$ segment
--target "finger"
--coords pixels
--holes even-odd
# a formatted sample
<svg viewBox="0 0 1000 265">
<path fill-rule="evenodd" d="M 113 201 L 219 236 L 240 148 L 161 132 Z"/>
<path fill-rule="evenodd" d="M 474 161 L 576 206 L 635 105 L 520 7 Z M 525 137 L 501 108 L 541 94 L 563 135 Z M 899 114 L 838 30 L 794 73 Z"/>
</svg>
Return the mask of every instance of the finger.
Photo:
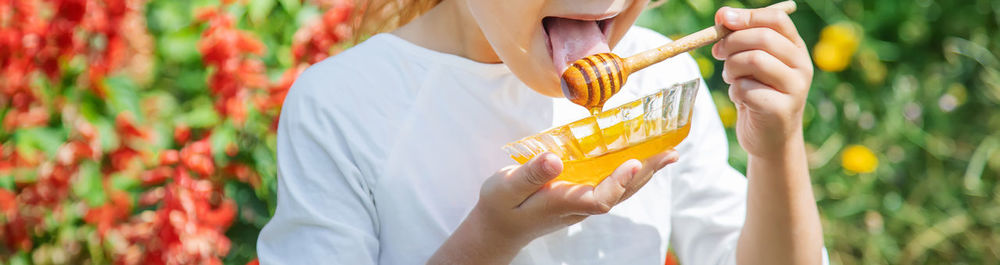
<svg viewBox="0 0 1000 265">
<path fill-rule="evenodd" d="M 568 226 L 573 224 L 578 223 L 590 216 L 588 215 L 573 214 L 571 215 L 564 216 L 562 222 L 563 224 Z"/>
<path fill-rule="evenodd" d="M 751 78 L 739 78 L 730 87 L 729 92 L 731 100 L 739 106 L 748 108 L 753 111 L 770 114 L 775 113 L 787 113 L 786 110 L 777 109 L 783 106 L 790 106 L 795 105 L 788 102 L 791 98 L 765 84 Z"/>
<path fill-rule="evenodd" d="M 618 167 L 614 172 L 595 187 L 593 193 L 593 204 L 591 209 L 586 209 L 588 213 L 595 214 L 603 214 L 608 212 L 612 207 L 620 202 L 627 190 L 627 186 L 642 168 L 642 163 L 634 159 L 630 159 Z"/>
<path fill-rule="evenodd" d="M 564 215 L 589 215 L 594 204 L 593 193 L 595 187 L 592 186 L 557 180 L 548 183 L 536 192 L 530 195 L 517 209 L 532 212 L 539 212 L 552 213 Z"/>
<path fill-rule="evenodd" d="M 667 151 L 654 155 L 644 160 L 642 168 L 640 170 L 631 181 L 626 184 L 626 192 L 621 200 L 623 201 L 627 199 L 647 183 L 655 173 L 666 166 L 679 160 L 679 153 L 672 149 Z"/>
<path fill-rule="evenodd" d="M 803 86 L 796 83 L 795 70 L 786 65 L 772 55 L 762 50 L 750 50 L 730 55 L 728 60 L 724 62 L 724 70 L 722 76 L 724 81 L 733 85 L 736 79 L 747 77 L 751 77 L 756 80 L 785 93 L 798 92 L 790 90 Z"/>
<path fill-rule="evenodd" d="M 508 201 L 514 202 L 515 206 L 521 204 L 525 199 L 538 190 L 561 173 L 562 169 L 562 163 L 558 156 L 550 152 L 546 152 L 536 156 L 524 164 L 516 168 L 506 175 L 501 184 L 501 191 Z"/>
<path fill-rule="evenodd" d="M 625 162 L 595 187 L 588 185 L 579 184 L 563 181 L 554 181 L 549 183 L 526 200 L 519 209 L 523 209 L 531 211 L 541 211 L 553 213 L 560 213 L 566 216 L 575 215 L 591 215 L 607 213 L 615 205 L 619 202 L 626 189 L 625 185 L 630 181 L 642 166 L 638 160 L 633 159 Z"/>
<path fill-rule="evenodd" d="M 712 49 L 712 54 L 716 59 L 725 60 L 731 55 L 737 53 L 752 50 L 761 50 L 766 51 L 780 60 L 785 64 L 793 68 L 801 68 L 807 66 L 811 66 L 808 61 L 808 57 L 804 48 L 797 46 L 783 37 L 777 32 L 768 28 L 752 28 L 744 30 L 733 32 L 715 44 Z"/>
<path fill-rule="evenodd" d="M 805 46 L 804 42 L 799 35 L 795 26 L 788 15 L 784 11 L 770 8 L 748 9 L 743 9 L 728 7 L 723 7 L 718 10 L 715 17 L 716 24 L 720 24 L 731 30 L 736 31 L 757 27 L 764 27 L 773 29 L 797 46 L 801 47 Z"/>
</svg>

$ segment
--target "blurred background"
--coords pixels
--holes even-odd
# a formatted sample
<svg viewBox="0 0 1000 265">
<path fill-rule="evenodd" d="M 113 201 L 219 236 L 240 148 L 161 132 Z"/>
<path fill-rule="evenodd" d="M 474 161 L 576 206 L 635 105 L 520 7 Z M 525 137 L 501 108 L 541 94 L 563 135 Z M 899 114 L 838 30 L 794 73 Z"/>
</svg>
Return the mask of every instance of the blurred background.
<svg viewBox="0 0 1000 265">
<path fill-rule="evenodd" d="M 255 239 L 275 208 L 275 126 L 285 92 L 303 68 L 349 47 L 354 42 L 347 16 L 360 0 L 0 0 L 0 264 L 245 264 L 255 262 Z M 994 51 L 1000 50 L 1000 0 L 929 1 L 798 0 L 799 11 L 792 15 L 812 54 L 817 69 L 805 113 L 805 131 L 813 182 L 823 221 L 826 247 L 834 264 L 1000 264 L 1000 187 L 996 184 L 1000 166 L 1000 64 Z M 673 38 L 712 25 L 714 11 L 721 6 L 760 7 L 772 1 L 671 0 L 647 11 L 637 22 Z M 708 47 L 692 52 L 711 88 L 720 116 L 730 133 L 731 164 L 744 171 L 746 160 L 731 131 L 737 117 L 720 76 L 722 63 L 711 59 Z"/>
</svg>

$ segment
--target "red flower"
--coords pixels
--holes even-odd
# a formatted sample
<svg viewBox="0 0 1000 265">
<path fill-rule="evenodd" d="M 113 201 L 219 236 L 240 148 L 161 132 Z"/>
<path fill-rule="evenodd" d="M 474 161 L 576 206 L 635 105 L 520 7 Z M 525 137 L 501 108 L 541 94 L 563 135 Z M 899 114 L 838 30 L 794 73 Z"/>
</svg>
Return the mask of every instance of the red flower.
<svg viewBox="0 0 1000 265">
<path fill-rule="evenodd" d="M 126 138 L 140 138 L 145 139 L 149 137 L 149 133 L 142 129 L 139 129 L 134 123 L 134 118 L 132 114 L 128 112 L 121 112 L 116 118 L 116 126 L 117 132 L 121 135 Z"/>
<path fill-rule="evenodd" d="M 189 144 L 181 150 L 180 154 L 182 158 L 188 156 L 198 154 L 207 156 L 211 156 L 211 145 L 209 141 L 209 137 L 206 136 L 202 139 L 198 141 L 193 142 Z"/>
<path fill-rule="evenodd" d="M 0 188 L 0 214 L 3 214 L 5 216 L 12 216 L 17 209 L 16 194 L 6 189 Z"/>
<path fill-rule="evenodd" d="M 173 171 L 171 167 L 165 166 L 161 166 L 156 168 L 148 170 L 144 172 L 139 176 L 143 186 L 152 186 L 161 184 L 171 177 Z"/>
<path fill-rule="evenodd" d="M 4 243 L 9 247 L 25 251 L 30 251 L 32 244 L 32 240 L 28 233 L 29 229 L 28 222 L 23 217 L 15 215 L 13 218 L 9 218 L 5 226 L 0 229 L 0 235 L 4 235 L 1 239 L 6 239 Z"/>
<path fill-rule="evenodd" d="M 88 223 L 97 225 L 98 231 L 99 234 L 104 235 L 114 225 L 128 217 L 131 211 L 132 205 L 130 196 L 127 194 L 119 191 L 119 192 L 110 192 L 110 202 L 96 208 L 89 209 L 84 217 L 84 221 Z"/>
<path fill-rule="evenodd" d="M 181 124 L 175 127 L 173 135 L 175 143 L 179 145 L 183 145 L 187 143 L 187 142 L 190 138 L 191 134 L 190 128 L 187 125 Z"/>
<path fill-rule="evenodd" d="M 137 150 L 125 146 L 117 149 L 113 151 L 109 154 L 110 159 L 110 172 L 116 172 L 124 170 L 131 166 L 133 162 L 137 158 L 139 158 L 140 154 Z"/>
<path fill-rule="evenodd" d="M 197 17 L 199 21 L 207 22 L 208 26 L 198 43 L 198 49 L 206 66 L 212 67 L 214 70 L 208 79 L 210 90 L 216 98 L 216 110 L 233 120 L 236 124 L 241 125 L 246 118 L 246 103 L 253 91 L 267 87 L 268 82 L 263 62 L 252 56 L 258 56 L 263 54 L 265 48 L 263 44 L 249 33 L 236 29 L 233 18 L 219 10 L 210 9 L 208 10 L 199 10 Z"/>
<path fill-rule="evenodd" d="M 214 163 L 208 156 L 200 154 L 193 154 L 195 155 L 186 156 L 184 159 L 184 165 L 191 170 L 196 173 L 202 176 L 210 176 L 214 171 Z"/>
<path fill-rule="evenodd" d="M 225 167 L 223 170 L 222 170 L 227 177 L 232 177 L 242 182 L 250 184 L 254 189 L 258 188 L 261 184 L 260 176 L 254 171 L 254 169 L 247 165 L 239 163 L 233 163 Z"/>
<path fill-rule="evenodd" d="M 677 256 L 676 256 L 672 250 L 667 251 L 667 255 L 665 261 L 665 265 L 678 265 L 679 263 Z"/>
<path fill-rule="evenodd" d="M 179 152 L 176 150 L 169 149 L 171 150 L 164 150 L 160 155 L 160 164 L 164 166 L 168 166 L 173 165 L 179 162 L 180 158 Z"/>
<path fill-rule="evenodd" d="M 80 108 L 74 95 L 114 96 L 103 81 L 107 75 L 122 74 L 142 87 L 149 83 L 131 75 L 135 72 L 153 72 L 141 66 L 152 61 L 152 40 L 144 24 L 143 0 L 0 0 L 0 26 L 0 38 L 0 109 L 4 109 L 0 123 L 0 135 L 7 135 L 0 144 L 0 176 L 14 176 L 14 189 L 0 189 L 0 249 L 31 252 L 34 245 L 55 246 L 53 232 L 63 230 L 50 224 L 66 225 L 84 205 L 71 189 L 81 174 L 81 168 L 99 165 L 107 203 L 84 210 L 82 221 L 97 228 L 98 238 L 114 264 L 219 264 L 232 248 L 225 232 L 236 219 L 240 207 L 222 192 L 222 181 L 231 178 L 261 189 L 261 177 L 241 154 L 240 146 L 234 143 L 225 144 L 222 151 L 233 161 L 216 161 L 209 138 L 212 128 L 198 128 L 194 131 L 185 125 L 177 125 L 172 132 L 173 143 L 161 143 L 159 124 L 141 124 L 138 117 L 169 117 L 169 113 L 160 113 L 158 97 L 140 93 L 140 112 L 116 114 L 110 131 L 104 131 L 106 119 L 107 108 Z M 206 80 L 215 110 L 239 128 L 258 107 L 266 125 L 276 128 L 278 111 L 287 92 L 296 78 L 309 65 L 338 52 L 337 45 L 350 37 L 349 15 L 354 2 L 346 0 L 324 0 L 313 3 L 321 6 L 322 15 L 296 33 L 292 44 L 293 62 L 278 80 L 270 80 L 263 56 L 267 47 L 250 32 L 239 29 L 235 19 L 219 7 L 200 10 L 196 16 L 204 30 L 196 46 L 208 70 Z M 19 150 L 12 145 L 10 136 L 32 127 L 45 127 L 64 136 L 53 157 L 46 152 L 50 147 Z M 112 179 L 117 184 L 138 180 L 143 191 L 128 193 L 112 189 Z M 163 144 L 172 147 L 152 159 Z M 69 257 L 70 264 L 87 257 Z M 134 212 L 134 203 L 142 206 L 142 212 Z M 223 0 L 224 4 L 240 4 L 233 0 Z"/>
</svg>

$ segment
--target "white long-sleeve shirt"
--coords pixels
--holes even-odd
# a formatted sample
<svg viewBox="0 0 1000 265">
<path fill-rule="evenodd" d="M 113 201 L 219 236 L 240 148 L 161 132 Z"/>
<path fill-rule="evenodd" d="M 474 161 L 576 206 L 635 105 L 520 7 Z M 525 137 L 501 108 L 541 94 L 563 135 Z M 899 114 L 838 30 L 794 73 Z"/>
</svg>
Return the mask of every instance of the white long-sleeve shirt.
<svg viewBox="0 0 1000 265">
<path fill-rule="evenodd" d="M 278 205 L 274 216 L 260 234 L 257 248 L 261 264 L 423 264 L 458 226 L 477 201 L 482 182 L 498 169 L 516 163 L 500 149 L 506 143 L 586 116 L 588 111 L 562 98 L 552 98 L 536 93 L 517 79 L 504 64 L 486 64 L 420 47 L 390 34 L 381 34 L 307 69 L 289 91 L 282 110 L 278 131 Z M 668 245 L 673 248 L 684 264 L 733 264 L 737 239 L 745 217 L 747 179 L 727 164 L 728 143 L 708 90 L 703 81 L 697 96 L 690 134 L 677 148 L 681 159 L 656 173 L 640 191 L 604 215 L 591 216 L 583 221 L 534 240 L 518 253 L 512 264 L 663 264 Z M 613 107 L 675 83 L 700 78 L 698 67 L 690 55 L 684 54 L 631 75 L 621 92 L 610 99 L 606 106 Z M 666 43 L 670 40 L 648 29 L 633 27 L 614 50 L 615 54 L 628 55 Z"/>
</svg>

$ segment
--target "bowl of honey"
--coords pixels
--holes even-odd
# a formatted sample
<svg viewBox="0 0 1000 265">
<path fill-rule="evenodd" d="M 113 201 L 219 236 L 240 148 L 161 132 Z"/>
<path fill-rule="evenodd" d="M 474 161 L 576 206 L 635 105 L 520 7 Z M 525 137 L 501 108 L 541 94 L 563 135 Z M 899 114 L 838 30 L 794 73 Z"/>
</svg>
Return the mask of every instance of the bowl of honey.
<svg viewBox="0 0 1000 265">
<path fill-rule="evenodd" d="M 657 90 L 656 92 L 638 99 L 570 123 L 552 128 L 507 144 L 503 148 L 515 161 L 522 164 L 539 154 L 550 151 L 560 157 L 563 162 L 563 171 L 556 179 L 575 183 L 595 186 L 608 176 L 620 165 L 631 158 L 641 160 L 675 147 L 688 135 L 695 99 L 700 83 L 699 78 Z"/>
</svg>

